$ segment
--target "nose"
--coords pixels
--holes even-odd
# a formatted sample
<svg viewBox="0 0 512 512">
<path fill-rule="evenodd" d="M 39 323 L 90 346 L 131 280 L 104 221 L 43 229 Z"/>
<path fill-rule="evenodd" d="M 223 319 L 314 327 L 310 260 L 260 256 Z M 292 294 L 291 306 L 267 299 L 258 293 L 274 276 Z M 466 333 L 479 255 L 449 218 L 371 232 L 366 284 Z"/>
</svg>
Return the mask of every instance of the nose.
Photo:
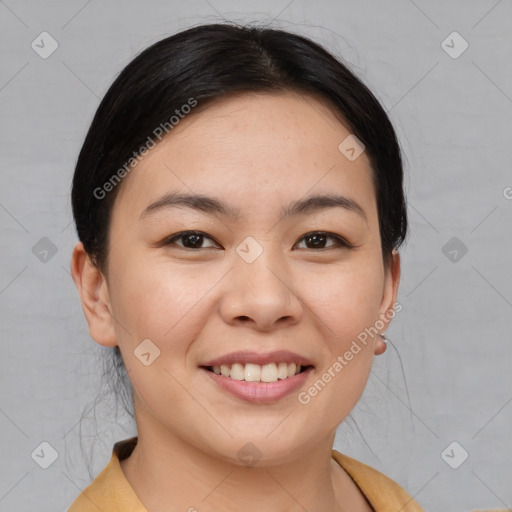
<svg viewBox="0 0 512 512">
<path fill-rule="evenodd" d="M 299 323 L 303 314 L 303 304 L 295 293 L 292 279 L 284 264 L 278 264 L 276 257 L 272 257 L 269 251 L 264 251 L 253 263 L 248 263 L 239 258 L 235 263 L 235 267 L 230 273 L 231 277 L 228 290 L 223 295 L 220 306 L 220 314 L 224 321 L 231 325 L 244 325 L 260 331 L 267 331 L 293 325 Z"/>
</svg>

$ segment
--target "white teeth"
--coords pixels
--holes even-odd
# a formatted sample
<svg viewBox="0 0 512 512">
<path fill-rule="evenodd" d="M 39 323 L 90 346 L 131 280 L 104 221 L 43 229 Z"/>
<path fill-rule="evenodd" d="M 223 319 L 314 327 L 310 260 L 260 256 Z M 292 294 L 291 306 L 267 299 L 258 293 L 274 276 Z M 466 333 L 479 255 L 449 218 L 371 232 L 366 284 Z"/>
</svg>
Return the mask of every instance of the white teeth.
<svg viewBox="0 0 512 512">
<path fill-rule="evenodd" d="M 278 372 L 278 377 L 281 381 L 282 380 L 288 377 L 288 367 L 287 363 L 279 363 Z"/>
<path fill-rule="evenodd" d="M 239 380 L 244 380 L 244 367 L 242 364 L 236 363 L 231 366 L 230 375 L 229 375 L 232 379 Z"/>
<path fill-rule="evenodd" d="M 261 366 L 259 365 L 249 363 L 245 365 L 244 373 L 244 377 L 246 381 L 248 381 L 255 382 L 260 380 L 261 372 Z"/>
<path fill-rule="evenodd" d="M 276 382 L 278 377 L 278 372 L 277 367 L 275 363 L 272 363 L 268 364 L 262 365 L 261 369 L 261 373 L 260 380 L 263 382 Z"/>
<path fill-rule="evenodd" d="M 302 366 L 295 363 L 272 363 L 261 365 L 250 363 L 244 364 L 236 363 L 230 366 L 228 365 L 213 366 L 213 372 L 218 375 L 231 378 L 237 380 L 244 380 L 248 382 L 264 382 L 269 383 L 288 378 L 300 373 Z"/>
</svg>

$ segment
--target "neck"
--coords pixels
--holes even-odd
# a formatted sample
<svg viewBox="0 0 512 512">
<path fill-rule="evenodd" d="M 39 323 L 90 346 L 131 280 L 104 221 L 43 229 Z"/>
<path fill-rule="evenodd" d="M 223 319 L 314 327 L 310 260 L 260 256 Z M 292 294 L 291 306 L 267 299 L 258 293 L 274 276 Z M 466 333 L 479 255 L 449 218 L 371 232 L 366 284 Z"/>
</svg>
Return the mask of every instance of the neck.
<svg viewBox="0 0 512 512">
<path fill-rule="evenodd" d="M 270 464 L 260 463 L 250 466 L 236 464 L 221 459 L 218 454 L 207 452 L 174 435 L 166 429 L 143 418 L 138 418 L 138 442 L 130 457 L 121 461 L 121 467 L 128 481 L 145 507 L 152 512 L 186 511 L 190 512 L 233 511 L 259 512 L 263 510 L 271 512 L 299 512 L 317 510 L 328 512 L 343 512 L 368 509 L 347 473 L 332 458 L 332 448 L 335 432 L 330 433 L 328 437 L 303 448 L 299 459 L 290 459 Z"/>
</svg>

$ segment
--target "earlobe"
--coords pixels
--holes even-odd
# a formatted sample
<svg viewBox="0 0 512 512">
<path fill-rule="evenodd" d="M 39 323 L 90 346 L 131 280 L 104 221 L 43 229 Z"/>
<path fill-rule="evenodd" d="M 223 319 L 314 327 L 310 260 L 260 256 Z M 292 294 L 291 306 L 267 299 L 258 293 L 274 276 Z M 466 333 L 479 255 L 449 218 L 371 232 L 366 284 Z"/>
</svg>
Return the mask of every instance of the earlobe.
<svg viewBox="0 0 512 512">
<path fill-rule="evenodd" d="M 106 278 L 92 261 L 90 257 L 85 250 L 82 242 L 78 242 L 74 249 L 71 262 L 71 273 L 74 281 L 79 293 L 84 313 L 89 326 L 90 335 L 94 341 L 103 346 L 117 346 L 117 340 Z"/>
<path fill-rule="evenodd" d="M 384 353 L 386 351 L 387 347 L 387 339 L 384 334 L 381 334 L 377 339 L 375 346 L 374 353 L 376 355 L 380 355 Z"/>
</svg>

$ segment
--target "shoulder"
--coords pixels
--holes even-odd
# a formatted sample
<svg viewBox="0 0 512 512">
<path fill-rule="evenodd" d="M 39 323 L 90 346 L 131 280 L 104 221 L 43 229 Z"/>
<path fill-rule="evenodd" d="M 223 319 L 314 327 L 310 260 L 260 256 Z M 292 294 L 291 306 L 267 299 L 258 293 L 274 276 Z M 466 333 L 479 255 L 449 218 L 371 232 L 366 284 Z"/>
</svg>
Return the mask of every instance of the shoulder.
<svg viewBox="0 0 512 512">
<path fill-rule="evenodd" d="M 83 490 L 70 507 L 67 512 L 96 512 L 100 510 L 107 510 L 111 512 L 147 512 L 147 510 L 140 502 L 124 476 L 119 461 L 129 454 L 136 442 L 135 438 L 116 443 L 110 462 L 88 487 Z M 399 510 L 403 512 L 424 512 L 417 502 L 402 488 L 394 481 L 379 471 L 365 464 L 335 450 L 332 450 L 332 456 L 335 460 L 349 475 L 365 496 L 376 512 L 383 512 L 389 510 Z"/>
<path fill-rule="evenodd" d="M 82 491 L 80 493 L 67 511 L 68 512 L 87 512 L 100 509 L 101 510 L 104 505 L 112 501 L 111 486 L 109 482 L 109 478 L 112 474 L 112 460 L 99 475 L 95 478 L 91 484 Z"/>
<path fill-rule="evenodd" d="M 141 503 L 133 490 L 124 476 L 119 461 L 132 449 L 137 440 L 133 438 L 115 444 L 110 461 L 100 474 L 96 477 L 90 485 L 84 489 L 71 505 L 67 512 L 98 512 L 98 510 L 112 512 L 147 512 L 147 510 Z"/>
<path fill-rule="evenodd" d="M 350 476 L 366 497 L 376 512 L 383 512 L 389 510 L 399 510 L 402 512 L 424 512 L 424 510 L 406 491 L 390 478 L 385 475 L 374 468 L 335 450 L 332 450 L 332 456 Z"/>
</svg>

